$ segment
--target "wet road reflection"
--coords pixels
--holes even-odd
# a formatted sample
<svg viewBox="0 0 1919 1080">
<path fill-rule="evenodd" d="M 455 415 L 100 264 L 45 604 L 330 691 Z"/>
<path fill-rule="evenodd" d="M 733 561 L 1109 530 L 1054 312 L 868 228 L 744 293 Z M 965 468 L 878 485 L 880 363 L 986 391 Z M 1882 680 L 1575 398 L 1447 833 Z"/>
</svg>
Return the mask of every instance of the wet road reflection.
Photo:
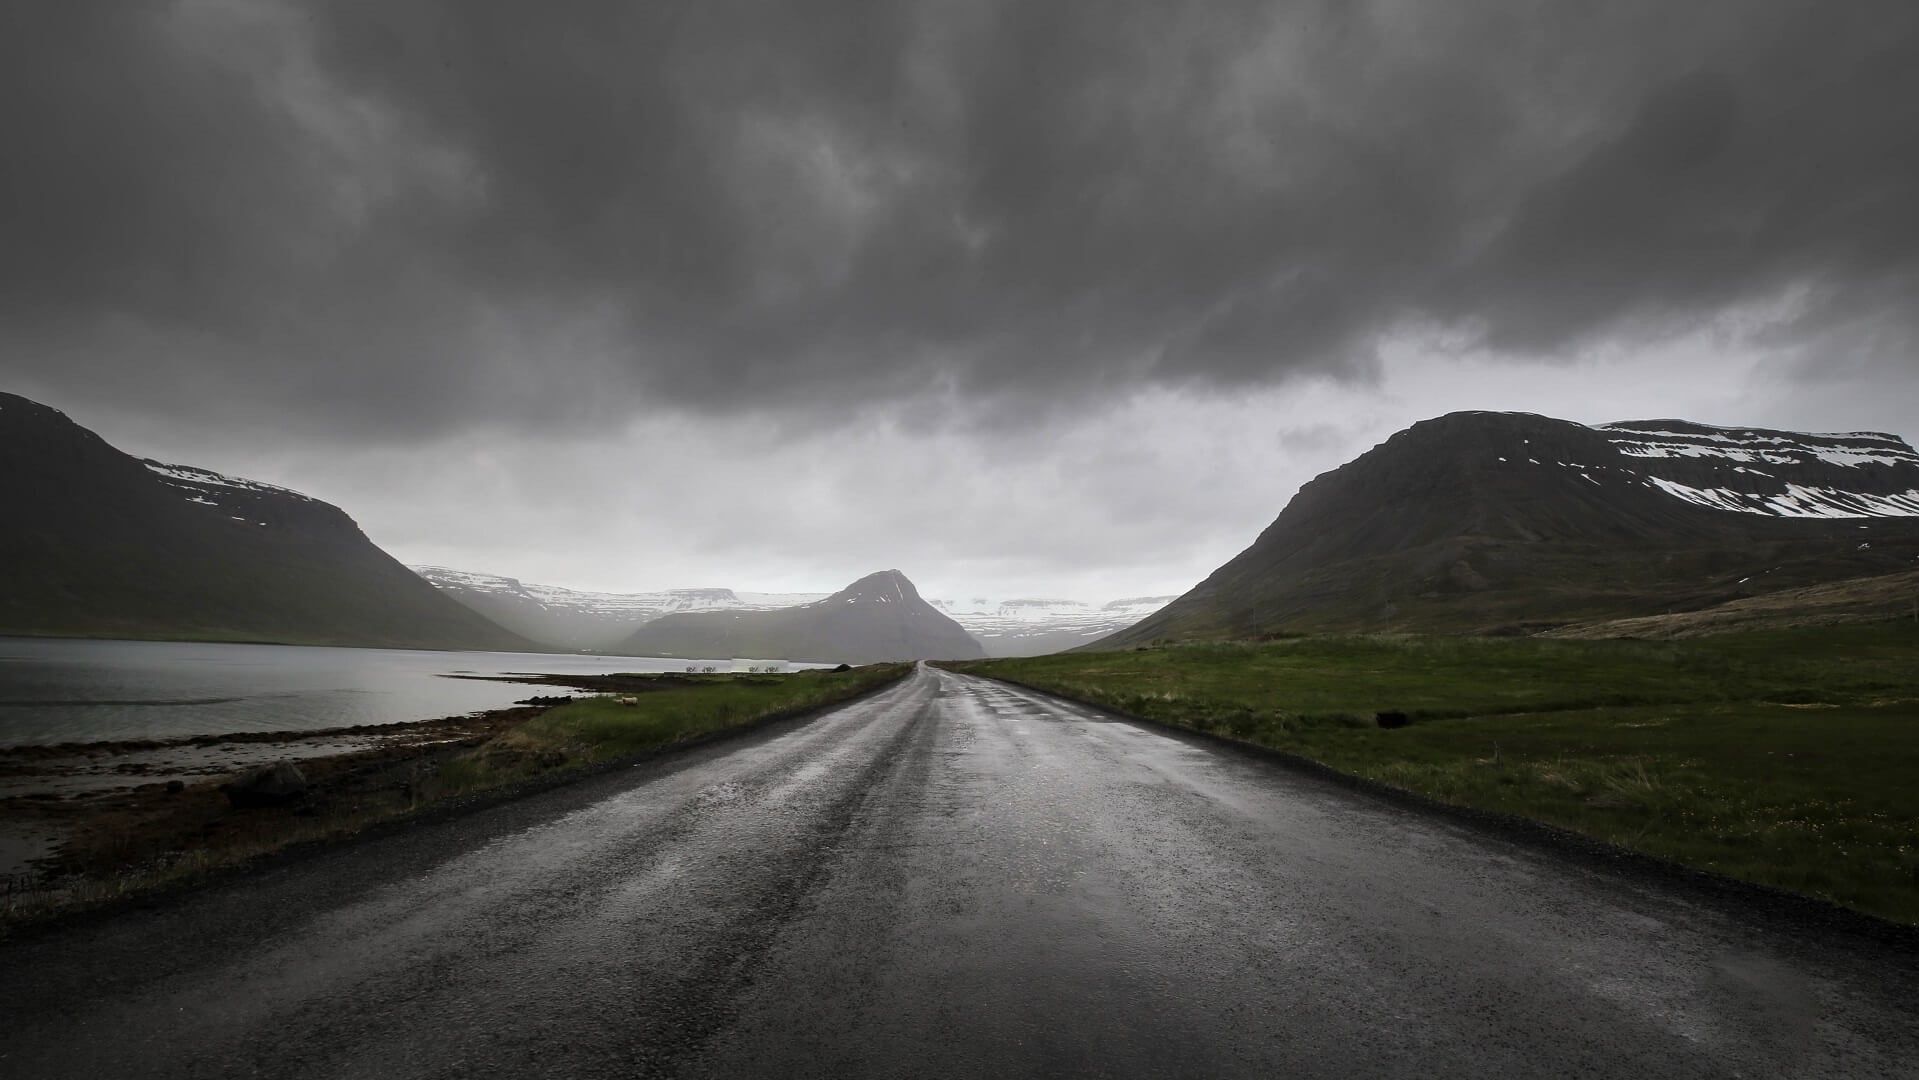
<svg viewBox="0 0 1919 1080">
<path fill-rule="evenodd" d="M 0 1002 L 11 1022 L 0 1073 L 23 1076 L 456 1076 L 484 1069 L 505 1075 L 1118 1076 L 1904 1076 L 1919 1053 L 1907 1006 L 1916 981 L 1910 959 L 1877 957 L 1864 942 L 1771 934 L 1697 899 L 1614 878 L 1238 755 L 987 681 L 924 668 L 901 685 L 809 721 L 284 866 L 229 888 L 0 947 Z"/>
</svg>

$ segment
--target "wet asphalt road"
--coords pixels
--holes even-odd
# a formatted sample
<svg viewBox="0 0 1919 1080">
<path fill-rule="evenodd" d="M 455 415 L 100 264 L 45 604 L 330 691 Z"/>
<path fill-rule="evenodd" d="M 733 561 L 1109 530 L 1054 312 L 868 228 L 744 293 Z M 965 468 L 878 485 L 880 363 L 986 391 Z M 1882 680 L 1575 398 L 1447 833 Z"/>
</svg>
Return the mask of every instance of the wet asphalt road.
<svg viewBox="0 0 1919 1080">
<path fill-rule="evenodd" d="M 522 800 L 283 864 L 234 885 L 0 945 L 0 1077 L 907 1076 L 1919 1077 L 1919 976 L 1909 952 L 1886 953 L 1833 928 L 1791 933 L 1675 886 L 1634 881 L 1290 772 L 1274 764 L 985 681 L 924 668 L 901 685 L 811 720 L 687 752 Z"/>
</svg>

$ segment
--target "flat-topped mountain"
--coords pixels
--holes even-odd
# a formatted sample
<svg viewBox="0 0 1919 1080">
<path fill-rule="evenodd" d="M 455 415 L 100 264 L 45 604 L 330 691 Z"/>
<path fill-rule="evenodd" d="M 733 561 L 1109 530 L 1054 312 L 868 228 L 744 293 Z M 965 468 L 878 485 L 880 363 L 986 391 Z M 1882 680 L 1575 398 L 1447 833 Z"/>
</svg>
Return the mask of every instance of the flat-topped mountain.
<svg viewBox="0 0 1919 1080">
<path fill-rule="evenodd" d="M 761 611 L 795 606 L 823 599 L 828 593 L 753 593 L 724 588 L 682 588 L 640 593 L 591 592 L 523 582 L 515 578 L 419 564 L 409 568 L 456 601 L 525 637 L 558 647 L 575 650 L 601 650 L 613 648 L 646 623 L 673 613 L 709 611 Z"/>
<path fill-rule="evenodd" d="M 614 648 L 625 655 L 700 658 L 750 658 L 861 664 L 884 661 L 981 658 L 986 654 L 958 623 L 923 600 L 911 582 L 896 569 L 864 576 L 840 591 L 815 602 L 773 610 L 672 613 L 645 625 Z"/>
<path fill-rule="evenodd" d="M 0 504 L 8 508 L 0 523 L 0 634 L 182 638 L 424 648 L 528 649 L 532 644 L 448 600 L 372 543 L 339 507 L 289 490 L 197 468 L 136 459 L 114 448 L 57 410 L 15 395 L 0 393 Z"/>
<path fill-rule="evenodd" d="M 1530 632 L 1573 622 L 1691 610 L 1767 591 L 1908 569 L 1919 554 L 1919 455 L 1899 437 L 1880 433 L 1811 434 L 1711 426 L 1675 420 L 1621 422 L 1594 427 L 1530 414 L 1464 412 L 1418 423 L 1355 460 L 1306 484 L 1254 544 L 1192 590 L 1136 625 L 1097 643 L 1102 648 L 1185 638 L 1233 637 L 1310 630 Z"/>
</svg>

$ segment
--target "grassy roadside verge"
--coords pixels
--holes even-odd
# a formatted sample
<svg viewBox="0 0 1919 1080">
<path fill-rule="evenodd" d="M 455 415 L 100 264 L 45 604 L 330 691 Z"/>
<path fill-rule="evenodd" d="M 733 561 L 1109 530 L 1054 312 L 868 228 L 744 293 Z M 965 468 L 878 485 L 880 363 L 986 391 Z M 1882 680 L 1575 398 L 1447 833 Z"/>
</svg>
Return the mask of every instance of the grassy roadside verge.
<svg viewBox="0 0 1919 1080">
<path fill-rule="evenodd" d="M 1459 638 L 1314 637 L 1263 643 L 1180 646 L 1125 652 L 946 664 L 1136 716 L 1289 752 L 1337 770 L 1451 804 L 1533 819 L 1687 865 L 1824 899 L 1896 921 L 1919 924 L 1919 632 L 1908 623 L 1888 622 L 1731 635 L 1672 642 Z M 1404 714 L 1405 727 L 1381 727 L 1379 714 Z"/>
<path fill-rule="evenodd" d="M 814 710 L 896 682 L 911 672 L 912 664 L 875 664 L 842 673 L 808 670 L 786 675 L 669 675 L 633 677 L 630 694 L 596 696 L 550 710 L 475 750 L 443 764 L 422 789 L 431 800 L 488 790 L 552 772 L 594 766 L 736 728 Z"/>
<path fill-rule="evenodd" d="M 598 769 L 811 712 L 879 689 L 911 674 L 911 664 L 876 664 L 841 672 L 809 670 L 786 675 L 638 675 L 622 677 L 623 694 L 595 696 L 557 707 L 500 710 L 498 733 L 475 746 L 428 747 L 408 756 L 353 754 L 298 762 L 313 784 L 307 798 L 288 806 L 235 810 L 210 780 L 173 794 L 155 790 L 117 801 L 84 823 L 68 846 L 57 875 L 40 887 L 0 891 L 0 931 L 67 912 L 103 907 L 228 875 L 261 858 L 294 848 L 335 842 L 430 816 L 452 813 L 564 783 Z"/>
</svg>

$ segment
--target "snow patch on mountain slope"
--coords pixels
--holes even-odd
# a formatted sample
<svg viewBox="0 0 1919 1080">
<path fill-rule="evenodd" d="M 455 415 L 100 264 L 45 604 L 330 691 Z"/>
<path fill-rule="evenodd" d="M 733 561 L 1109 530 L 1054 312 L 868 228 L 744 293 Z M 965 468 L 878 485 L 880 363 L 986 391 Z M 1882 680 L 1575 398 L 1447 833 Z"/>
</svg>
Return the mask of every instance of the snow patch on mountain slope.
<svg viewBox="0 0 1919 1080">
<path fill-rule="evenodd" d="M 1597 427 L 1625 456 L 1643 458 L 1689 457 L 1772 464 L 1808 464 L 1816 461 L 1851 469 L 1866 465 L 1919 465 L 1919 456 L 1897 436 L 1870 432 L 1834 433 L 1781 433 L 1734 429 L 1707 429 L 1689 432 L 1660 430 L 1624 422 Z"/>
<path fill-rule="evenodd" d="M 1900 494 L 1876 495 L 1789 483 L 1781 494 L 1758 494 L 1708 488 L 1695 488 L 1657 477 L 1650 477 L 1649 482 L 1666 493 L 1691 503 L 1716 509 L 1790 517 L 1854 518 L 1919 516 L 1919 489 Z"/>
<path fill-rule="evenodd" d="M 196 467 L 168 464 L 145 458 L 141 463 L 169 486 L 189 493 L 189 501 L 212 505 L 216 504 L 206 497 L 209 489 L 281 496 L 309 502 L 318 502 L 311 497 L 289 489 Z"/>
<path fill-rule="evenodd" d="M 1680 421 L 1624 421 L 1595 427 L 1637 471 L 1640 482 L 1694 505 L 1734 512 L 1797 518 L 1919 517 L 1919 453 L 1898 436 L 1877 432 L 1806 433 L 1717 427 Z"/>
<path fill-rule="evenodd" d="M 284 514 L 289 509 L 328 507 L 323 501 L 290 489 L 196 467 L 165 463 L 144 458 L 140 462 L 165 485 L 182 494 L 185 502 L 218 510 L 231 520 L 266 528 L 276 519 L 284 523 Z M 269 506 L 277 509 L 263 512 Z"/>
</svg>

